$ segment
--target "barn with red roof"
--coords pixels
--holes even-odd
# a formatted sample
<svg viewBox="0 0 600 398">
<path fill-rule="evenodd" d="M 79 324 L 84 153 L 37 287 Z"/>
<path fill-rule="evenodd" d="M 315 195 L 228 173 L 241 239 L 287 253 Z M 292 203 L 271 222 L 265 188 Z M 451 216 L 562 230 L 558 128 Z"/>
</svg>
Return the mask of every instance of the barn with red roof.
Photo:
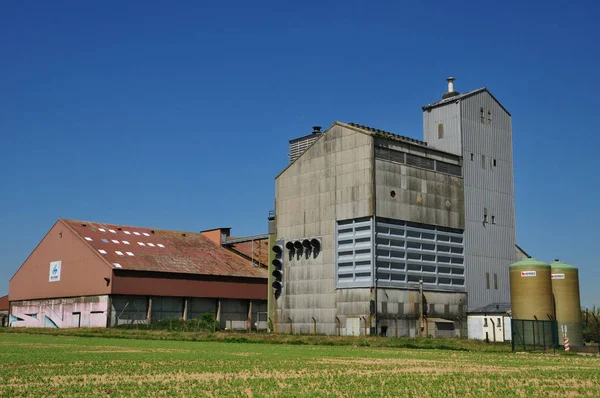
<svg viewBox="0 0 600 398">
<path fill-rule="evenodd" d="M 186 232 L 71 220 L 59 219 L 42 240 L 11 279 L 8 298 L 10 305 L 9 323 L 11 327 L 108 327 L 126 324 L 145 324 L 167 319 L 196 319 L 208 312 L 215 315 L 222 328 L 245 329 L 252 327 L 266 327 L 267 287 L 267 236 L 257 236 L 246 239 L 229 237 L 229 227 L 199 232 Z"/>
</svg>

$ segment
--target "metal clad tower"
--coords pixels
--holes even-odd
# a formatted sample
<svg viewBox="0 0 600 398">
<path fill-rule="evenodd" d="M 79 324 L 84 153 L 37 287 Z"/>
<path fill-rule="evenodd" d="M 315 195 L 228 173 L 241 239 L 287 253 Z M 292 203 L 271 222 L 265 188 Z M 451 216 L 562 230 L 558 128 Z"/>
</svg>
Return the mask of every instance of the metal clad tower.
<svg viewBox="0 0 600 398">
<path fill-rule="evenodd" d="M 553 319 L 554 315 L 554 310 L 552 294 L 551 271 L 550 265 L 534 258 L 530 258 L 510 265 L 511 302 L 512 306 L 512 315 L 514 319 L 525 320 L 546 320 Z"/>
<path fill-rule="evenodd" d="M 515 225 L 514 184 L 511 115 L 485 87 L 462 94 L 455 91 L 453 78 L 449 78 L 449 87 L 442 100 L 423 107 L 424 129 L 424 139 L 430 146 L 463 156 L 465 219 L 465 263 L 468 298 L 468 309 L 483 307 L 490 304 L 509 301 L 509 265 L 515 261 L 516 230 Z"/>
<path fill-rule="evenodd" d="M 578 272 L 577 268 L 569 264 L 555 260 L 550 264 L 552 275 L 552 290 L 554 298 L 556 314 L 556 318 L 560 332 L 565 325 L 567 329 L 567 336 L 571 346 L 583 346 L 582 326 Z M 560 344 L 563 345 L 564 341 L 559 339 Z"/>
</svg>

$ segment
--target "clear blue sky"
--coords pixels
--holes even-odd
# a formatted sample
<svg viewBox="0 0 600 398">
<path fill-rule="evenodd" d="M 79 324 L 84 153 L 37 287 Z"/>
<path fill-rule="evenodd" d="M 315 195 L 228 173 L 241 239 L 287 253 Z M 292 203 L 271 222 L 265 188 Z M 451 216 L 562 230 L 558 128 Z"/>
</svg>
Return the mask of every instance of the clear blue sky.
<svg viewBox="0 0 600 398">
<path fill-rule="evenodd" d="M 579 266 L 584 305 L 599 304 L 600 266 L 596 249 L 600 219 L 596 200 L 600 190 L 598 105 L 600 60 L 599 5 L 597 1 L 565 2 L 410 2 L 343 1 L 255 2 L 240 1 L 196 2 L 3 2 L 0 21 L 0 295 L 8 291 L 8 280 L 59 217 L 192 231 L 230 225 L 236 235 L 266 232 L 267 214 L 273 205 L 274 177 L 287 163 L 288 139 L 309 133 L 312 125 L 328 126 L 335 120 L 356 122 L 422 139 L 421 106 L 437 100 L 446 88 L 445 77 L 455 75 L 458 92 L 487 86 L 512 113 L 518 241 L 533 256 L 549 261 L 556 257 Z"/>
</svg>

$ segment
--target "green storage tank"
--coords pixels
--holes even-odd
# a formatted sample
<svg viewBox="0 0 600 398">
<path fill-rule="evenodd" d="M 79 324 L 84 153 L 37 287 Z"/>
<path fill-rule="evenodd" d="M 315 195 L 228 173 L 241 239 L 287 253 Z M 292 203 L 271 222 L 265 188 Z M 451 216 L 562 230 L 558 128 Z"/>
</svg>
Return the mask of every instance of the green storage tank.
<svg viewBox="0 0 600 398">
<path fill-rule="evenodd" d="M 563 332 L 566 327 L 566 336 L 568 337 L 570 346 L 583 346 L 582 324 L 580 302 L 580 296 L 578 276 L 578 268 L 555 259 L 551 264 L 551 273 L 552 289 L 554 298 L 556 319 L 560 336 L 559 343 L 564 346 Z"/>
<path fill-rule="evenodd" d="M 528 320 L 552 320 L 555 316 L 552 293 L 551 268 L 549 264 L 532 258 L 529 258 L 510 265 L 509 269 L 510 279 L 512 315 L 513 319 Z"/>
</svg>

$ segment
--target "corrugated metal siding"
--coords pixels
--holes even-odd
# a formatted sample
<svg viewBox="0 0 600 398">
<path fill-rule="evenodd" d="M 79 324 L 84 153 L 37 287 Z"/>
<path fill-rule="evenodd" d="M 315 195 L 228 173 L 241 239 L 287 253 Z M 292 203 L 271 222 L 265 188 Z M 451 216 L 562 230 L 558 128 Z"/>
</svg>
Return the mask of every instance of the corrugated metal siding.
<svg viewBox="0 0 600 398">
<path fill-rule="evenodd" d="M 465 204 L 465 259 L 469 310 L 497 302 L 508 302 L 510 294 L 508 274 L 508 265 L 514 260 L 516 239 L 515 226 L 514 183 L 511 118 L 486 90 L 468 97 L 424 112 L 424 137 L 428 145 L 463 156 L 463 168 Z M 444 138 L 438 138 L 438 123 L 444 123 Z M 494 289 L 493 274 L 498 274 L 498 289 Z M 487 208 L 488 224 L 483 224 L 484 208 Z M 487 289 L 486 273 L 490 273 L 490 289 Z M 484 111 L 484 119 L 482 124 L 481 107 Z M 495 225 L 490 224 L 494 215 Z"/>
<path fill-rule="evenodd" d="M 455 154 L 462 155 L 461 146 L 461 124 L 459 108 L 461 104 L 451 103 L 450 104 L 424 111 L 423 113 L 424 123 L 424 139 L 429 146 Z M 439 123 L 443 123 L 443 138 L 438 138 L 438 127 Z"/>
<path fill-rule="evenodd" d="M 464 164 L 463 169 L 465 185 L 465 208 L 466 230 L 465 235 L 467 278 L 467 289 L 469 293 L 469 310 L 496 302 L 510 302 L 508 267 L 513 260 L 516 240 L 514 204 L 514 183 L 511 118 L 487 92 L 482 92 L 461 101 L 461 120 Z M 498 275 L 498 290 L 494 287 L 494 274 Z M 487 208 L 487 224 L 483 225 L 484 215 L 484 208 Z M 490 289 L 487 288 L 486 273 L 490 274 Z M 482 123 L 481 112 L 482 107 L 484 119 Z M 493 215 L 495 224 L 491 224 Z M 492 165 L 496 158 L 496 166 Z"/>
</svg>

